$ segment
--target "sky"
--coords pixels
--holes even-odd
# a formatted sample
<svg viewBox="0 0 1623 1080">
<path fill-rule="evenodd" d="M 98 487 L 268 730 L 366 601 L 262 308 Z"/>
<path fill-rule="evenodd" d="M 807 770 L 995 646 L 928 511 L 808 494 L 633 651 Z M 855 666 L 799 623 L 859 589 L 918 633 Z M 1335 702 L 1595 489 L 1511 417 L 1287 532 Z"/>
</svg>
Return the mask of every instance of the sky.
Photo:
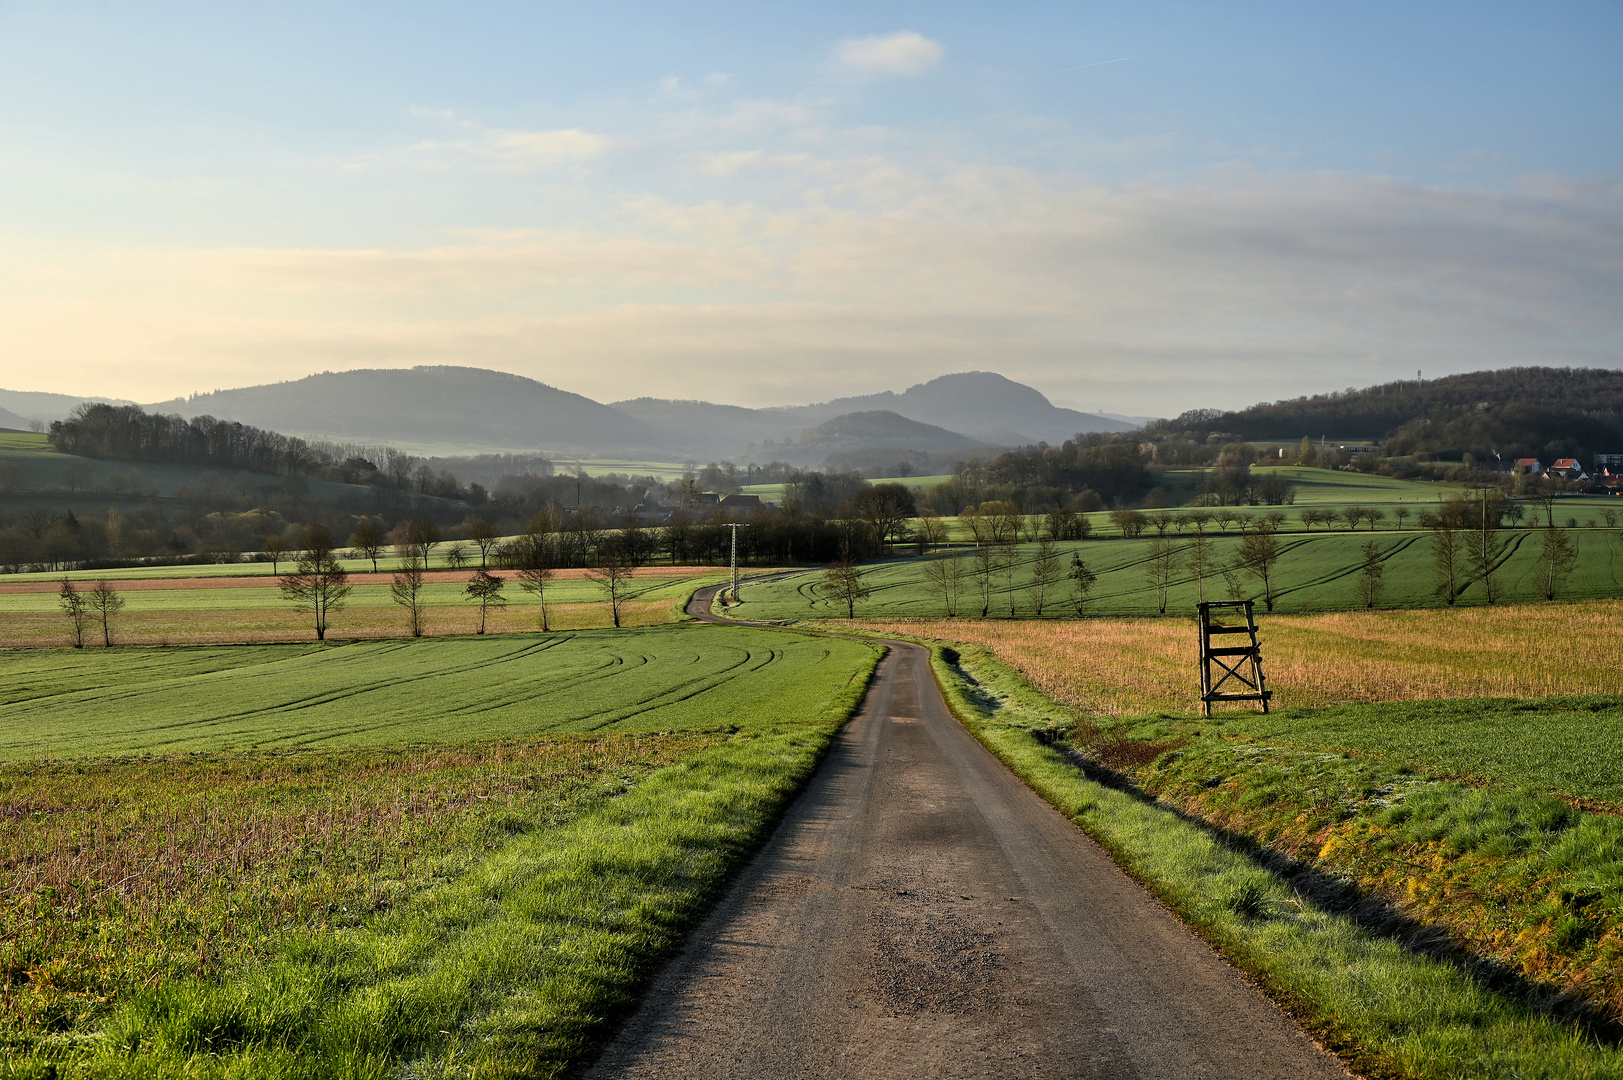
<svg viewBox="0 0 1623 1080">
<path fill-rule="evenodd" d="M 1623 367 L 1623 3 L 1047 3 L 133 4 L 0 2 L 0 387 L 151 400 L 351 368 L 457 364 L 515 372 L 604 401 L 659 395 L 765 407 L 905 387 L 951 371 L 996 370 L 1073 407 L 1143 416 L 1222 408 L 1398 379 L 1521 364 Z"/>
</svg>

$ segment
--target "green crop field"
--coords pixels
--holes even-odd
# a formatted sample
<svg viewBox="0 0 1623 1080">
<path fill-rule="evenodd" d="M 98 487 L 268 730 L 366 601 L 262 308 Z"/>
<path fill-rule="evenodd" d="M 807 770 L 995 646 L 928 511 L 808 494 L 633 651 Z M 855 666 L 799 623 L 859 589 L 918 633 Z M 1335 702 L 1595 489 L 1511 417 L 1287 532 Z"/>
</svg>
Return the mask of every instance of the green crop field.
<svg viewBox="0 0 1623 1080">
<path fill-rule="evenodd" d="M 878 652 L 861 642 L 696 624 L 655 629 L 312 646 L 0 651 L 0 1025 L 0 1076 L 382 1077 L 392 1075 L 561 1076 L 579 1068 L 739 864 L 761 840 L 861 697 Z"/>
<path fill-rule="evenodd" d="M 1379 549 L 1384 569 L 1383 607 L 1433 606 L 1442 602 L 1435 592 L 1430 535 L 1419 530 L 1395 532 L 1323 532 L 1282 534 L 1276 572 L 1276 611 L 1285 612 L 1340 610 L 1360 605 L 1354 591 L 1364 543 L 1372 539 Z M 1068 571 L 1074 553 L 1098 576 L 1085 609 L 1088 615 L 1128 616 L 1157 614 L 1156 590 L 1146 577 L 1152 541 L 1111 539 L 1059 544 L 1062 574 Z M 925 579 L 926 557 L 876 562 L 863 568 L 872 597 L 857 604 L 857 615 L 864 618 L 935 618 L 947 615 L 944 599 Z M 734 612 L 740 618 L 775 620 L 845 617 L 845 607 L 826 596 L 820 568 L 744 588 L 745 605 Z M 1623 597 L 1623 541 L 1615 531 L 1578 529 L 1571 534 L 1578 553 L 1578 565 L 1559 590 L 1563 599 Z M 1534 530 L 1506 530 L 1499 534 L 1506 550 L 1495 573 L 1504 603 L 1542 599 L 1537 570 L 1539 534 Z M 1030 591 L 1035 544 L 1017 546 L 1012 595 L 1017 616 L 1031 616 L 1034 602 Z M 1214 571 L 1205 581 L 1206 599 L 1227 599 L 1226 583 L 1219 569 L 1231 563 L 1241 540 L 1233 536 L 1214 539 Z M 1189 613 L 1199 598 L 1199 585 L 1185 566 L 1172 576 L 1167 612 Z M 1066 606 L 1070 583 L 1062 577 L 1050 594 L 1044 613 L 1055 617 L 1075 616 L 1075 608 Z M 1001 570 L 994 576 L 990 615 L 1007 616 L 1012 592 Z M 982 602 L 972 575 L 964 583 L 957 614 L 979 616 Z M 1468 605 L 1482 603 L 1481 585 L 1470 585 L 1457 602 Z M 1238 579 L 1246 596 L 1260 597 L 1260 585 L 1243 575 Z M 965 555 L 966 574 L 973 562 Z"/>
<path fill-rule="evenodd" d="M 318 648 L 295 646 L 0 652 L 0 758 L 443 741 L 599 730 L 704 730 L 796 724 L 818 714 L 849 681 L 852 665 L 870 650 L 861 644 L 728 627 L 686 626 L 635 631 L 437 639 Z"/>
</svg>

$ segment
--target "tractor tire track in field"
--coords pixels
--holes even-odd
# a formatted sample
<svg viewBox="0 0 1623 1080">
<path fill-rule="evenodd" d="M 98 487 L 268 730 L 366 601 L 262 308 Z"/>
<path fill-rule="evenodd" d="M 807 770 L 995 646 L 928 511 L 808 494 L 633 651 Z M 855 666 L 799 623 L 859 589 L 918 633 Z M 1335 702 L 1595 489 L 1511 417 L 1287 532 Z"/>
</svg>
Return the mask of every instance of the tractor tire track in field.
<svg viewBox="0 0 1623 1080">
<path fill-rule="evenodd" d="M 655 983 L 640 1009 L 588 1074 L 592 1078 L 735 1077 L 902 1077 L 1343 1078 L 1348 1072 L 1111 861 L 1107 854 L 985 751 L 951 715 L 930 670 L 927 651 L 915 644 L 890 642 L 862 706 L 766 847 Z M 697 593 L 689 613 L 709 621 L 710 589 Z"/>
</svg>

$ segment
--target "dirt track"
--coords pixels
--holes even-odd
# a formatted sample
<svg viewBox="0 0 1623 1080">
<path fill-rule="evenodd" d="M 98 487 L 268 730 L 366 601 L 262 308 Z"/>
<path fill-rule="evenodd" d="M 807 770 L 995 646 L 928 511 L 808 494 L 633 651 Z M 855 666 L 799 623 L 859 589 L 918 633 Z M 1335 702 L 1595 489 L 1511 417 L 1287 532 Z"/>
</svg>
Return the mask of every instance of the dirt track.
<svg viewBox="0 0 1623 1080">
<path fill-rule="evenodd" d="M 766 848 L 652 989 L 642 1008 L 588 1075 L 594 1077 L 863 1077 L 1346 1078 L 1345 1070 L 1109 860 L 1106 854 L 991 757 L 950 715 L 919 646 L 893 642 L 862 707 Z M 707 618 L 710 590 L 702 590 L 689 612 Z"/>
</svg>

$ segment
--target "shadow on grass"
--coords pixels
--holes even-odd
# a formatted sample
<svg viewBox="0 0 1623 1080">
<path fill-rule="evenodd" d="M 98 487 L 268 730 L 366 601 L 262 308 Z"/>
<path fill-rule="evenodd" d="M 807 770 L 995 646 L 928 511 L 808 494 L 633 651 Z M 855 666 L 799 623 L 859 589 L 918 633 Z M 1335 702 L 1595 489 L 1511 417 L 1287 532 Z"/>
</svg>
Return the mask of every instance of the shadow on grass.
<svg viewBox="0 0 1623 1080">
<path fill-rule="evenodd" d="M 1528 977 L 1505 964 L 1461 946 L 1444 928 L 1411 918 L 1390 900 L 1273 849 L 1244 834 L 1229 830 L 1161 801 L 1139 787 L 1131 777 L 1091 759 L 1067 744 L 1063 730 L 1047 729 L 1032 732 L 1034 739 L 1059 751 L 1090 780 L 1182 819 L 1289 885 L 1302 906 L 1351 921 L 1368 932 L 1387 939 L 1412 952 L 1450 964 L 1486 989 L 1513 997 L 1529 1007 L 1570 1024 L 1597 1043 L 1623 1049 L 1623 1022 L 1607 1014 L 1600 1004 L 1587 997 L 1564 992 L 1555 985 Z"/>
</svg>

